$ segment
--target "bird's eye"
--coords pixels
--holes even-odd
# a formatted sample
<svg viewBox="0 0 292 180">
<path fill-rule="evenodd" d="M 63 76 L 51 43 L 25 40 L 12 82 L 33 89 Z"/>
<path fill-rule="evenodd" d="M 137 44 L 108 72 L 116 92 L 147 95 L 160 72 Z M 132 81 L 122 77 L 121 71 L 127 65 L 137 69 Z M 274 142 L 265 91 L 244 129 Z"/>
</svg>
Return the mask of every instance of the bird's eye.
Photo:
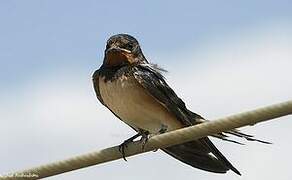
<svg viewBox="0 0 292 180">
<path fill-rule="evenodd" d="M 106 47 L 107 50 L 108 48 L 109 50 L 110 46 L 107 42 Z"/>
</svg>

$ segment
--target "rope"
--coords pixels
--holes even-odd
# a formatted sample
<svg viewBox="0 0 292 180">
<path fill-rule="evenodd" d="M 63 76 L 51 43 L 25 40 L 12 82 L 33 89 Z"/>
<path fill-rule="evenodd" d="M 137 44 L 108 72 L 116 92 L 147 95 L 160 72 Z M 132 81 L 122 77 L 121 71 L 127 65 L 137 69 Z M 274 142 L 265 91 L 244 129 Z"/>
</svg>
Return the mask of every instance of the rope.
<svg viewBox="0 0 292 180">
<path fill-rule="evenodd" d="M 245 126 L 250 125 L 287 115 L 292 114 L 292 100 L 277 104 L 276 104 L 237 114 L 207 122 L 173 131 L 151 137 L 147 142 L 143 151 L 139 141 L 134 142 L 129 144 L 125 150 L 125 154 L 127 157 L 146 152 L 179 144 L 222 132 Z M 123 158 L 117 146 L 100 150 L 59 161 L 50 163 L 33 168 L 13 173 L 0 177 L 0 179 L 38 179 L 52 176 L 71 171 L 95 165 Z"/>
</svg>

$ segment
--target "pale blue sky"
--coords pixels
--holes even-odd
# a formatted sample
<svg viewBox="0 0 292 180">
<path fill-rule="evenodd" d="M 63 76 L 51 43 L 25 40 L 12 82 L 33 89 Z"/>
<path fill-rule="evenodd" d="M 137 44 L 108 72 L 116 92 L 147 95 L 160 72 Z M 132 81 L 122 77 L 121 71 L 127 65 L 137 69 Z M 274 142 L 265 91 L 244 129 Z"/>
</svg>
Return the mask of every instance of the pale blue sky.
<svg viewBox="0 0 292 180">
<path fill-rule="evenodd" d="M 217 36 L 225 36 L 234 31 L 244 32 L 247 27 L 270 22 L 286 21 L 292 24 L 291 15 L 292 1 L 282 1 L 210 1 L 139 1 L 78 1 L 65 0 L 61 1 L 44 0 L 40 1 L 10 1 L 0 1 L 0 20 L 1 24 L 0 33 L 1 37 L 0 50 L 1 81 L 8 81 L 13 84 L 25 81 L 26 77 L 49 71 L 62 70 L 64 66 L 69 69 L 89 71 L 92 67 L 99 65 L 102 59 L 104 44 L 107 38 L 112 34 L 124 32 L 132 34 L 138 37 L 146 54 L 175 52 L 190 46 L 199 46 L 208 39 Z"/>
<path fill-rule="evenodd" d="M 91 73 L 101 65 L 106 40 L 111 35 L 118 33 L 128 33 L 137 37 L 147 58 L 151 61 L 159 64 L 170 71 L 166 76 L 170 84 L 185 101 L 192 110 L 211 119 L 254 108 L 287 100 L 292 98 L 292 75 L 291 71 L 292 61 L 292 1 L 234 1 L 230 0 L 220 1 L 115 1 L 62 1 L 44 0 L 40 1 L 2 0 L 0 4 L 0 121 L 0 175 L 9 172 L 53 161 L 118 144 L 133 134 L 132 130 L 118 120 L 97 102 L 91 84 Z M 291 179 L 290 165 L 291 157 L 286 155 L 292 151 L 291 143 L 286 143 L 291 135 L 291 116 L 280 120 L 245 129 L 263 139 L 272 141 L 276 145 L 268 146 L 249 142 L 247 146 L 241 146 L 215 141 L 226 156 L 243 174 L 242 179 L 274 179 L 280 177 L 284 180 Z M 151 178 L 227 180 L 236 178 L 235 174 L 218 175 L 193 169 L 160 152 L 133 157 L 126 163 L 121 160 L 50 178 L 51 179 L 116 179 L 122 177 L 126 179 L 147 179 Z"/>
</svg>

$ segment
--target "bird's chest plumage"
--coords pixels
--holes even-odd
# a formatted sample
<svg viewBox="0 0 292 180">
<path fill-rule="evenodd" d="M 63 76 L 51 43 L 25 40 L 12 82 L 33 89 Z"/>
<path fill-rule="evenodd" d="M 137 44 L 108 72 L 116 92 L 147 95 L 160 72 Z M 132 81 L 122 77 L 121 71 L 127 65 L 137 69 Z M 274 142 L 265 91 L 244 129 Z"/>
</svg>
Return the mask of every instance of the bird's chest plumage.
<svg viewBox="0 0 292 180">
<path fill-rule="evenodd" d="M 181 127 L 181 125 L 169 111 L 153 97 L 139 84 L 133 76 L 122 75 L 122 76 L 118 78 L 111 81 L 105 81 L 103 77 L 99 77 L 99 91 L 105 105 L 109 108 L 126 123 L 136 129 L 141 129 L 149 131 L 151 133 L 157 133 L 161 128 L 166 127 L 168 131 L 170 130 L 177 129 Z"/>
</svg>

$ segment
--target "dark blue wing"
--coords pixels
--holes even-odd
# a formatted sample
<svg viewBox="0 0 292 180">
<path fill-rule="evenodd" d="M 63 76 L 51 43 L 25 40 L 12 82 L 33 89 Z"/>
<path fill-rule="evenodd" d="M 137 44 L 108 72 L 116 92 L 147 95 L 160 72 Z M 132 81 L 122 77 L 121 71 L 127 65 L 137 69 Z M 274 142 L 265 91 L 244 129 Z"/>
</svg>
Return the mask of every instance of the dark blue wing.
<svg viewBox="0 0 292 180">
<path fill-rule="evenodd" d="M 148 92 L 168 109 L 172 113 L 176 116 L 177 120 L 181 122 L 185 126 L 189 126 L 197 124 L 201 122 L 196 120 L 204 118 L 199 115 L 192 112 L 186 108 L 185 104 L 168 85 L 159 71 L 157 67 L 150 64 L 141 64 L 136 66 L 134 72 L 133 71 L 134 76 L 137 80 Z M 224 156 L 207 137 L 196 140 L 162 149 L 164 151 L 175 158 L 187 164 L 200 169 L 212 172 L 221 173 L 226 173 L 230 169 L 236 173 L 240 175 L 240 173 Z M 213 155 L 209 154 L 212 153 Z"/>
</svg>

